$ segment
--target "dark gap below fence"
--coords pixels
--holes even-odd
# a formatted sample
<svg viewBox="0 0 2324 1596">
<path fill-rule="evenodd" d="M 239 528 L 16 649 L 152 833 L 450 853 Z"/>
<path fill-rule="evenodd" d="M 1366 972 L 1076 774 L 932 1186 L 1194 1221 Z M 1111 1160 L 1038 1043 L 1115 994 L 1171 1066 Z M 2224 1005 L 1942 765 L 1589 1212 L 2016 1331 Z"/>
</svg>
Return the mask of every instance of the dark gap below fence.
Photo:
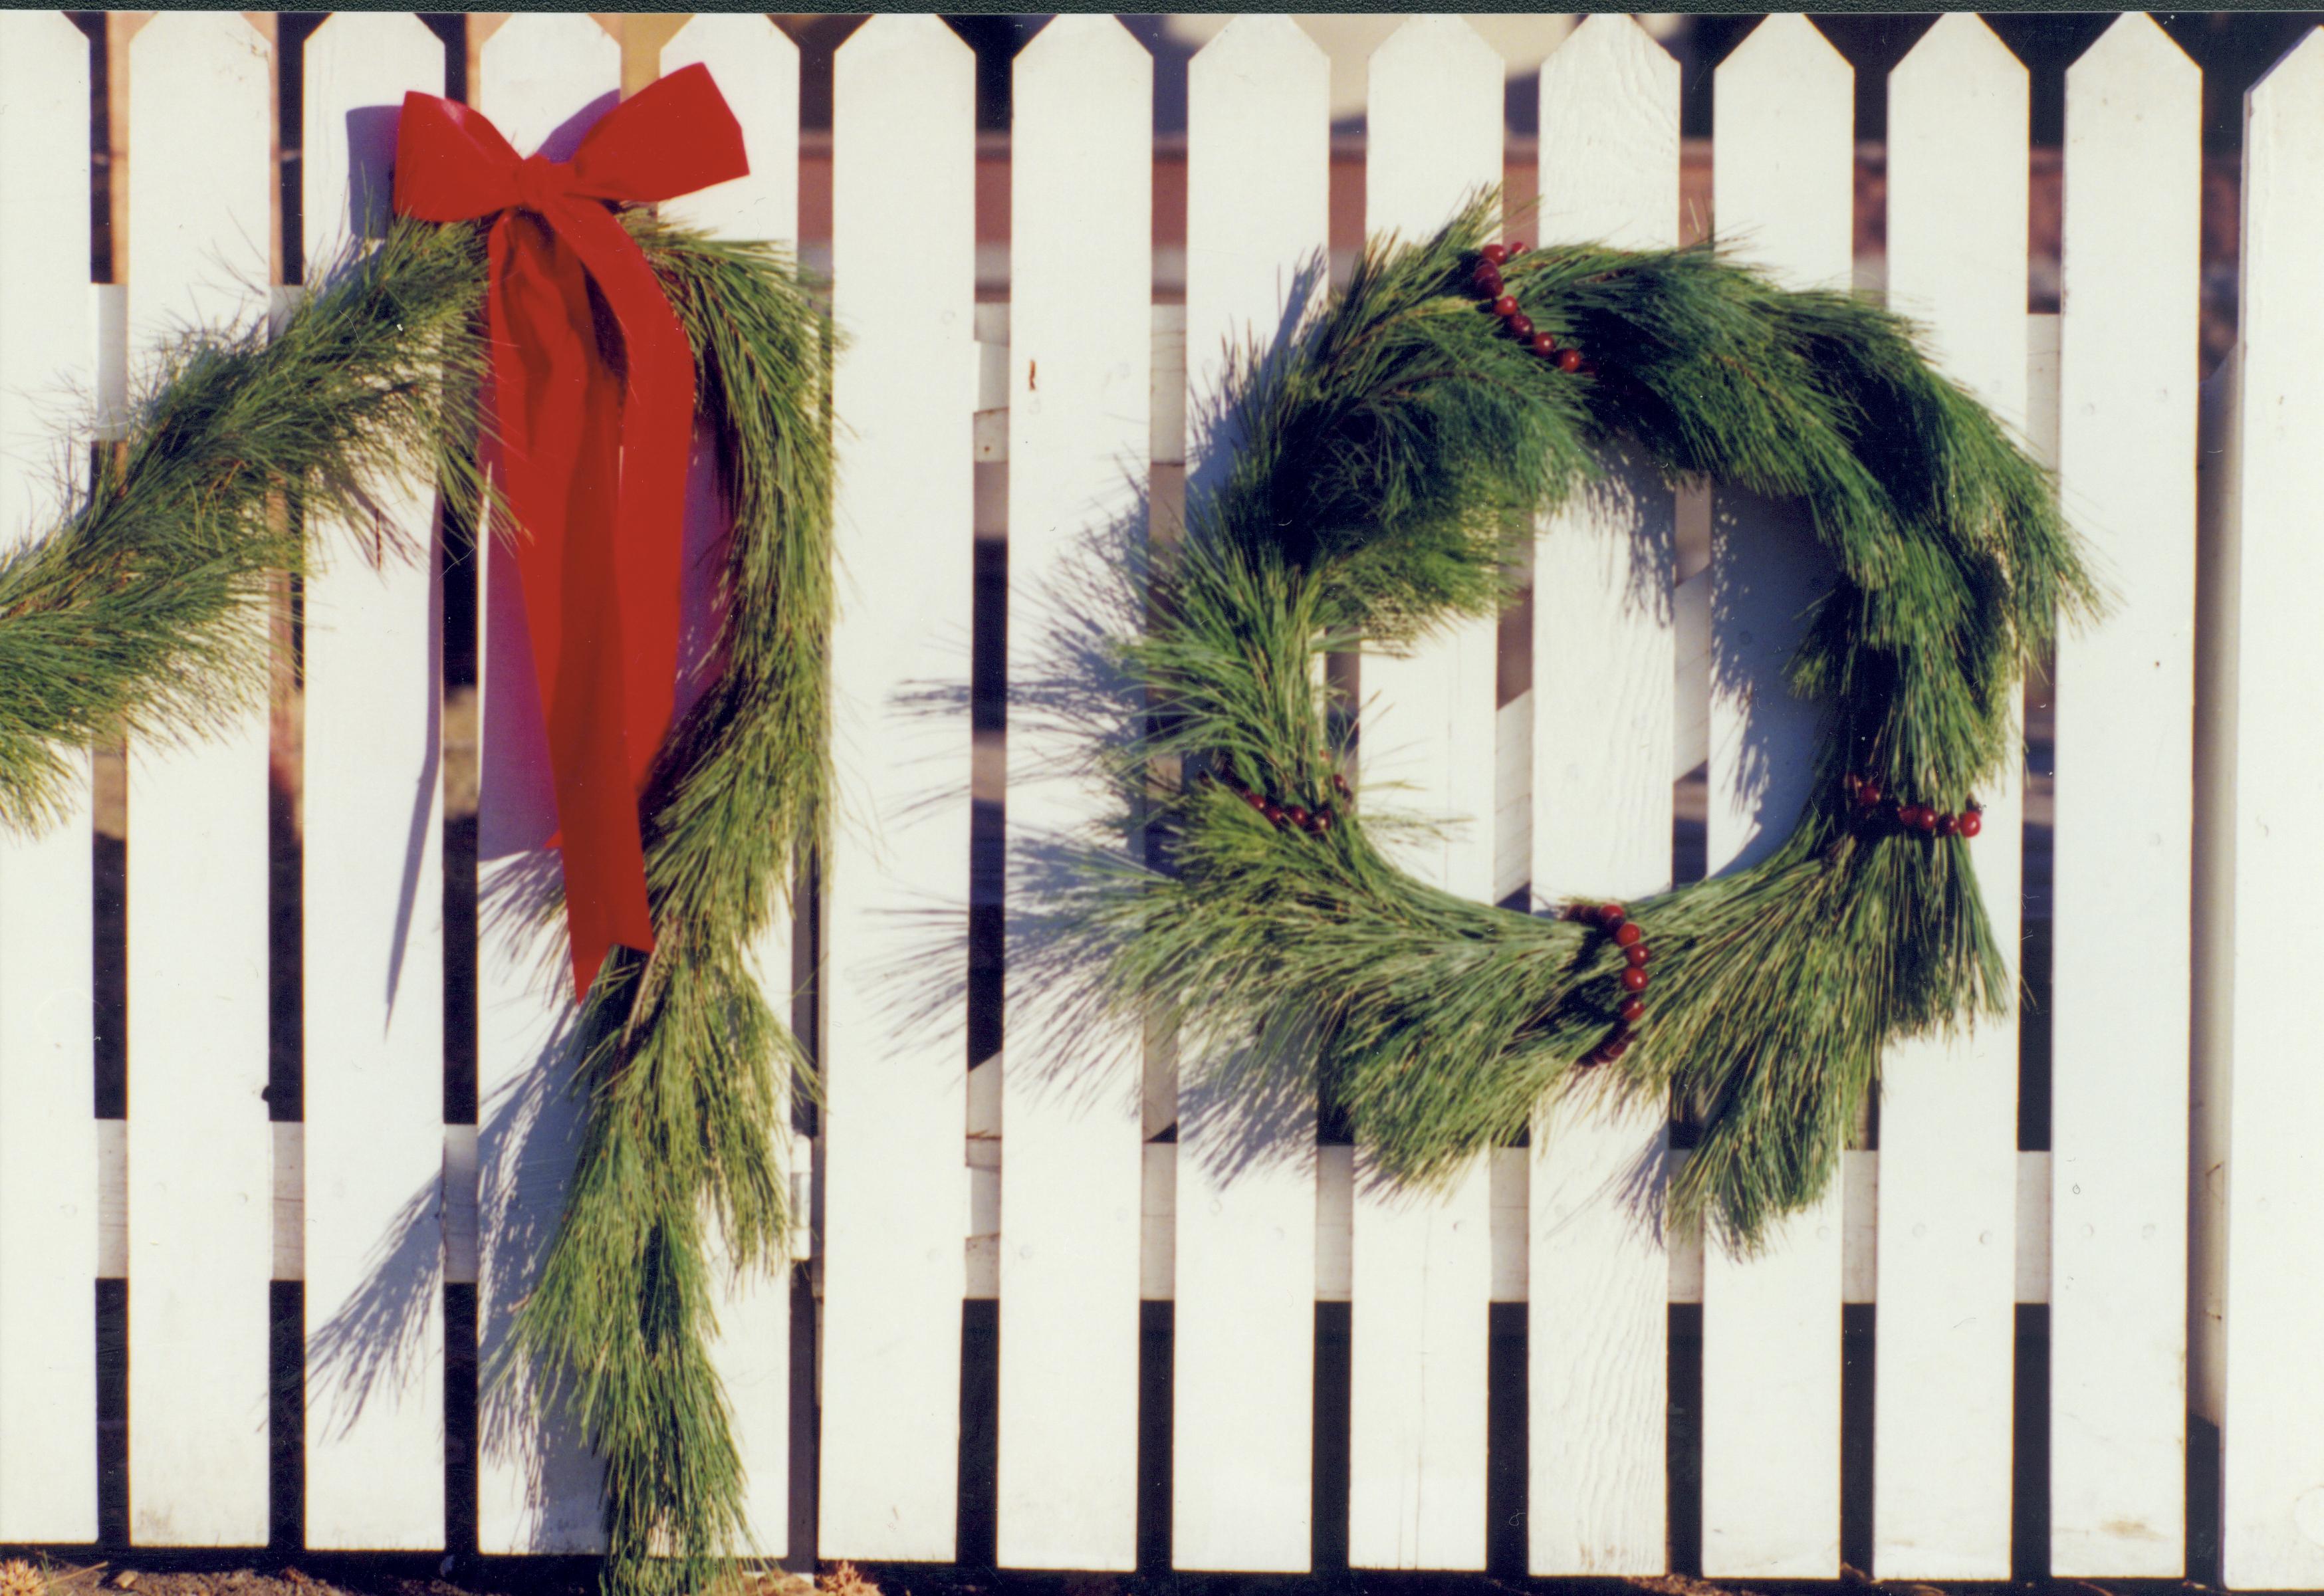
<svg viewBox="0 0 2324 1596">
<path fill-rule="evenodd" d="M 1319 1301 L 1315 1305 L 1314 1332 L 1310 1567 L 1314 1577 L 1344 1575 L 1349 1570 L 1352 1344 L 1351 1303 Z"/>
<path fill-rule="evenodd" d="M 2015 1310 L 2011 1570 L 2014 1580 L 2043 1580 L 2050 1575 L 2050 1360 L 2047 1305 L 2019 1304 Z"/>
<path fill-rule="evenodd" d="M 963 1304 L 955 1563 L 962 1568 L 989 1570 L 997 1564 L 998 1372 L 1000 1333 L 997 1299 L 972 1297 Z"/>
<path fill-rule="evenodd" d="M 100 1279 L 96 1282 L 97 1523 L 100 1545 L 124 1545 L 128 1536 L 127 1398 L 126 1382 L 127 1281 L 121 1279 Z"/>
<path fill-rule="evenodd" d="M 1701 1304 L 1674 1304 L 1669 1306 L 1666 1325 L 1667 1363 L 1666 1476 L 1667 1558 L 1673 1574 L 1699 1577 L 1702 1566 L 1702 1377 L 1703 1316 Z"/>
<path fill-rule="evenodd" d="M 279 1554 L 294 1554 L 305 1545 L 304 1497 L 306 1480 L 304 1452 L 305 1341 L 303 1281 L 270 1282 L 270 1395 L 269 1453 L 270 1457 L 269 1550 Z"/>
<path fill-rule="evenodd" d="M 1874 1428 L 1877 1349 L 1877 1308 L 1874 1305 L 1845 1304 L 1841 1308 L 1840 1453 L 1840 1544 L 1842 1566 L 1867 1571 L 1874 1565 Z"/>
<path fill-rule="evenodd" d="M 447 1283 L 444 1289 L 447 1363 L 445 1390 L 445 1487 L 447 1554 L 454 1558 L 474 1558 L 478 1549 L 477 1461 L 479 1435 L 477 1289 L 472 1283 Z"/>
<path fill-rule="evenodd" d="M 1498 1302 L 1489 1306 L 1488 1394 L 1486 1482 L 1487 1528 L 1486 1572 L 1502 1578 L 1525 1578 L 1527 1552 L 1526 1519 L 1529 1478 L 1526 1417 L 1529 1402 L 1526 1304 Z"/>
</svg>

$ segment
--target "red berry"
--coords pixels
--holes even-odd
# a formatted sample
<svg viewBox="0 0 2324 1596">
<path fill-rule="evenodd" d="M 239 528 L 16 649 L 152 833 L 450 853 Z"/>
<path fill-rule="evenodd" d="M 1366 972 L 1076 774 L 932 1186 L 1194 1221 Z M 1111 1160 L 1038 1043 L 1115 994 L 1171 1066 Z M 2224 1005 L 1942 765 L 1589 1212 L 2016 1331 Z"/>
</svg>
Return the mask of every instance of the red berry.
<svg viewBox="0 0 2324 1596">
<path fill-rule="evenodd" d="M 1320 808 L 1314 813 L 1311 818 L 1310 829 L 1317 835 L 1328 834 L 1332 828 L 1333 818 L 1332 811 L 1326 807 Z"/>
<path fill-rule="evenodd" d="M 1877 806 L 1882 799 L 1883 790 L 1877 779 L 1865 778 L 1858 788 L 1859 801 L 1868 806 Z"/>
<path fill-rule="evenodd" d="M 1509 251 L 1501 244 L 1486 244 L 1479 252 L 1484 260 L 1497 267 L 1506 263 L 1509 256 Z"/>
<path fill-rule="evenodd" d="M 1332 778 L 1332 783 L 1336 793 L 1343 798 L 1351 797 L 1351 789 L 1343 774 L 1335 771 Z"/>
<path fill-rule="evenodd" d="M 1472 274 L 1472 283 L 1478 291 L 1488 296 L 1499 295 L 1502 291 L 1504 284 L 1500 272 L 1491 263 L 1480 263 Z"/>
<path fill-rule="evenodd" d="M 1283 807 L 1283 816 L 1294 826 L 1304 829 L 1308 824 L 1310 817 L 1309 812 L 1302 806 L 1293 805 Z"/>
<path fill-rule="evenodd" d="M 1557 351 L 1557 346 L 1553 337 L 1547 333 L 1536 331 L 1530 339 L 1532 351 L 1536 355 L 1547 359 L 1554 358 Z"/>
<path fill-rule="evenodd" d="M 1634 968 L 1642 967 L 1649 962 L 1652 956 L 1650 948 L 1642 944 L 1624 947 L 1626 964 Z"/>
<path fill-rule="evenodd" d="M 1263 803 L 1261 811 L 1268 820 L 1279 826 L 1285 817 L 1285 811 L 1282 806 L 1271 799 L 1267 799 Z"/>
<path fill-rule="evenodd" d="M 1620 1016 L 1625 1023 L 1635 1023 L 1643 1017 L 1645 1007 L 1641 1001 L 1634 998 L 1625 1001 L 1619 1010 Z"/>
<path fill-rule="evenodd" d="M 1507 254 L 1508 258 L 1513 259 L 1525 253 L 1528 247 L 1523 241 L 1512 239 L 1507 244 Z"/>
<path fill-rule="evenodd" d="M 1609 902 L 1597 907 L 1593 912 L 1594 918 L 1599 924 L 1609 929 L 1622 925 L 1627 918 L 1626 910 L 1620 903 Z"/>
<path fill-rule="evenodd" d="M 1934 826 L 1935 835 L 1941 837 L 1954 835 L 1959 827 L 1959 818 L 1951 814 L 1941 814 L 1936 818 Z"/>
<path fill-rule="evenodd" d="M 1898 813 L 1898 822 L 1908 829 L 1925 831 L 1933 827 L 1934 814 L 1928 807 L 1915 804 L 1904 806 Z"/>
<path fill-rule="evenodd" d="M 1627 948 L 1640 941 L 1643 934 L 1635 923 L 1625 923 L 1614 928 L 1613 938 L 1617 945 Z"/>
<path fill-rule="evenodd" d="M 1648 987 L 1649 978 L 1646 972 L 1641 968 L 1632 968 L 1625 971 L 1620 978 L 1626 990 L 1633 993 L 1643 992 Z"/>
<path fill-rule="evenodd" d="M 1506 318 L 1506 325 L 1508 331 L 1520 340 L 1529 340 L 1535 332 L 1534 325 L 1528 317 L 1520 313 Z"/>
<path fill-rule="evenodd" d="M 1973 838 L 1980 834 L 1982 827 L 1981 810 L 1971 808 L 1959 816 L 1958 828 L 1960 836 Z"/>
<path fill-rule="evenodd" d="M 1559 351 L 1556 359 L 1560 370 L 1571 374 L 1578 371 L 1582 364 L 1582 355 L 1579 350 L 1569 346 Z"/>
<path fill-rule="evenodd" d="M 1268 802 L 1260 794 L 1244 789 L 1240 794 L 1253 810 L 1264 814 L 1268 807 Z"/>
<path fill-rule="evenodd" d="M 1518 314 L 1518 308 L 1517 302 L 1512 297 L 1503 294 L 1493 300 L 1489 308 L 1494 314 L 1505 319 Z"/>
</svg>

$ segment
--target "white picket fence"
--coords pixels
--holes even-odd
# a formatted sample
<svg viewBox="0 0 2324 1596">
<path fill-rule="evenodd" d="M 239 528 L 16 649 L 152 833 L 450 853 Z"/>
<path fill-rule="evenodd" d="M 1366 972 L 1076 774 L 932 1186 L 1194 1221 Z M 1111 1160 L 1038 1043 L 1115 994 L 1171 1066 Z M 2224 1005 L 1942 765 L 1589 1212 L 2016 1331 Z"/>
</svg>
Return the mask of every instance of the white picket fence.
<svg viewBox="0 0 2324 1596">
<path fill-rule="evenodd" d="M 1290 19 L 1237 20 L 1189 68 L 1185 305 L 1151 302 L 1154 63 L 1117 22 L 1063 17 L 1018 56 L 1011 148 L 1010 301 L 975 303 L 974 76 L 970 51 L 927 16 L 878 17 L 840 49 L 833 159 L 844 604 L 833 645 L 848 821 L 822 874 L 821 1136 L 798 1149 L 813 1176 L 815 1324 L 778 1280 L 725 1305 L 722 1354 L 769 1552 L 941 1563 L 955 1556 L 964 1298 L 998 1297 L 998 1563 L 1127 1569 L 1139 1557 L 1141 1299 L 1170 1299 L 1168 1562 L 1188 1571 L 1309 1566 L 1318 1300 L 1347 1302 L 1346 1548 L 1353 1566 L 1478 1569 L 1487 1549 L 1489 1306 L 1525 1303 L 1526 1566 L 1536 1574 L 1652 1573 L 1666 1568 L 1670 1304 L 1701 1304 L 1700 1565 L 1709 1575 L 1834 1578 L 1840 1567 L 1842 1304 L 1877 1303 L 1870 1463 L 1872 1573 L 1999 1579 L 2010 1573 L 2016 1305 L 2047 1304 L 2049 1562 L 2055 1573 L 2176 1575 L 2188 1555 L 2190 1413 L 2218 1426 L 2217 1517 L 2226 1582 L 2324 1586 L 2324 1360 L 2315 1355 L 2324 1177 L 2310 895 L 2324 878 L 2324 655 L 2307 596 L 2324 588 L 2324 47 L 2312 36 L 2251 94 L 2243 232 L 2242 352 L 2201 407 L 2196 355 L 2200 74 L 2150 21 L 2115 24 L 2067 75 L 2064 314 L 2028 318 L 2024 69 L 1978 20 L 1949 15 L 1889 78 L 1888 289 L 1943 362 L 2052 458 L 2117 594 L 2113 617 L 2063 646 L 2056 711 L 2052 1149 L 2019 1151 L 2015 1027 L 1888 1059 L 1876 1150 L 1854 1150 L 1827 1201 L 1749 1260 L 1661 1231 L 1628 1189 L 1675 1157 L 1665 1119 L 1587 1092 L 1544 1103 L 1529 1140 L 1427 1199 L 1379 1195 L 1309 1123 L 1230 1149 L 1224 1110 L 1139 1035 L 1044 1034 L 970 1069 L 965 1001 L 905 1028 L 895 970 L 966 966 L 973 793 L 1002 796 L 1012 835 L 1072 820 L 1093 795 L 1041 773 L 1047 748 L 972 738 L 967 689 L 977 540 L 1006 537 L 1012 659 L 1040 650 L 1040 594 L 1085 529 L 1180 503 L 1222 349 L 1277 326 L 1296 269 L 1326 242 L 1326 59 Z M 0 849 L 0 1542 L 85 1544 L 99 1531 L 93 1280 L 126 1278 L 130 1540 L 151 1546 L 263 1545 L 270 1536 L 269 1283 L 302 1279 L 307 1330 L 303 1526 L 312 1549 L 434 1549 L 447 1543 L 445 1282 L 475 1281 L 479 1340 L 496 1343 L 569 1161 L 556 950 L 519 945 L 495 904 L 555 856 L 531 674 L 503 561 L 488 562 L 483 687 L 477 1125 L 446 1124 L 438 592 L 434 568 L 341 558 L 306 587 L 304 1121 L 269 1123 L 267 725 L 189 751 L 132 751 L 127 986 L 128 1116 L 93 1119 L 90 816 Z M 1773 845 L 1796 812 L 1813 717 L 1780 682 L 1801 606 L 1823 578 L 1796 511 L 1720 491 L 1699 573 L 1685 521 L 1703 502 L 1638 474 L 1622 509 L 1569 512 L 1536 544 L 1529 690 L 1500 703 L 1489 625 L 1448 635 L 1411 660 L 1365 658 L 1365 778 L 1472 824 L 1410 867 L 1474 898 L 1647 892 L 1673 878 L 1674 778 L 1707 760 L 1713 870 Z M 164 13 L 128 44 L 126 233 L 117 286 L 89 285 L 89 50 L 56 14 L 0 14 L 0 495 L 12 537 L 45 523 L 64 459 L 58 385 L 116 397 L 141 351 L 187 317 L 254 317 L 275 203 L 269 45 L 238 14 Z M 1718 230 L 1786 282 L 1846 285 L 1850 272 L 1853 84 L 1849 65 L 1796 16 L 1771 18 L 1716 71 L 1714 174 Z M 1679 218 L 1679 69 L 1629 19 L 1586 22 L 1540 73 L 1539 214 L 1548 241 L 1674 242 Z M 1371 230 L 1428 228 L 1502 168 L 1503 66 L 1463 23 L 1416 18 L 1372 58 L 1364 206 Z M 323 258 L 385 168 L 387 111 L 446 82 L 443 46 L 408 15 L 336 16 L 304 45 L 306 259 Z M 710 63 L 749 133 L 754 176 L 671 208 L 710 226 L 788 240 L 798 213 L 799 57 L 761 16 L 697 18 L 663 53 Z M 621 87 L 613 40 L 585 16 L 516 15 L 483 46 L 475 100 L 520 148 L 558 151 Z M 478 1548 L 585 1552 L 597 1544 L 595 1473 L 568 1432 L 487 1405 L 476 1474 Z M 819 1518 L 812 1548 L 790 1546 L 791 1336 L 816 1338 Z M 1994 791 L 1977 863 L 1990 902 L 2019 888 L 2020 793 Z M 424 503 L 383 505 L 425 544 Z"/>
</svg>

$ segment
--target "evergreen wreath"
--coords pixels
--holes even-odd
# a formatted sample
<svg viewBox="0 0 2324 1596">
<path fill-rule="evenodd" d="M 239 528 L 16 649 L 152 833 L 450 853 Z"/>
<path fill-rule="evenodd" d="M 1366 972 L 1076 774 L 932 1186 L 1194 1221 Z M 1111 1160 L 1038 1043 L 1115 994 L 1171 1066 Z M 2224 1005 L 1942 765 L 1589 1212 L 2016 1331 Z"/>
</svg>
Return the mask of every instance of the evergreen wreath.
<svg viewBox="0 0 2324 1596">
<path fill-rule="evenodd" d="M 776 1144 L 782 1079 L 807 1080 L 807 1063 L 757 984 L 751 948 L 788 895 L 793 866 L 821 843 L 827 807 L 827 635 L 832 608 L 829 318 L 811 286 L 774 247 L 713 239 L 631 208 L 621 218 L 649 260 L 691 342 L 733 528 L 722 559 L 716 680 L 669 733 L 642 807 L 656 953 L 618 950 L 592 986 L 579 1018 L 574 1089 L 585 1103 L 580 1154 L 558 1228 L 507 1345 L 536 1378 L 535 1394 L 568 1404 L 605 1466 L 606 1587 L 622 1591 L 699 1588 L 749 1542 L 742 1467 L 710 1351 L 715 1269 L 781 1268 L 787 1260 L 788 1192 Z M 0 821 L 28 830 L 55 818 L 78 779 L 73 751 L 123 733 L 161 746 L 202 737 L 264 697 L 272 576 L 306 567 L 314 528 L 373 523 L 369 494 L 397 479 L 443 492 L 456 515 L 477 516 L 491 488 L 479 466 L 474 397 L 490 365 L 481 327 L 488 264 L 483 227 L 398 220 L 374 251 L 348 257 L 274 332 L 189 332 L 161 360 L 121 447 L 101 453 L 93 483 L 49 536 L 0 560 Z"/>
<path fill-rule="evenodd" d="M 1625 1089 L 1684 1106 L 1702 1130 L 1668 1198 L 1746 1248 L 1822 1191 L 1887 1043 L 2006 1010 L 2008 976 L 1965 845 L 1983 825 L 1974 794 L 2010 752 L 2012 688 L 2066 619 L 2094 616 L 2099 600 L 2043 472 L 1979 403 L 1931 367 L 1902 318 L 1847 293 L 1785 291 L 1708 246 L 1655 252 L 1490 244 L 1496 211 L 1480 198 L 1430 240 L 1372 244 L 1317 317 L 1272 351 L 1240 359 L 1221 407 L 1218 479 L 1133 578 L 1130 623 L 1097 645 L 1129 690 L 1091 755 L 1120 799 L 1104 837 L 1028 872 L 1044 929 L 1021 940 L 1055 999 L 1076 1012 L 1156 1009 L 1176 1018 L 1184 1070 L 1319 1091 L 1390 1178 L 1434 1181 L 1525 1130 L 1536 1102 L 1576 1069 L 1610 1071 Z M 1826 708 L 1812 796 L 1788 841 L 1763 862 L 1634 904 L 1573 904 L 1550 918 L 1501 909 L 1422 884 L 1390 863 L 1342 773 L 1349 716 L 1319 668 L 1325 651 L 1406 646 L 1450 617 L 1494 613 L 1534 513 L 1572 498 L 1598 471 L 1598 447 L 1619 432 L 1665 473 L 1803 502 L 1837 573 L 1789 667 L 1794 690 Z"/>
</svg>

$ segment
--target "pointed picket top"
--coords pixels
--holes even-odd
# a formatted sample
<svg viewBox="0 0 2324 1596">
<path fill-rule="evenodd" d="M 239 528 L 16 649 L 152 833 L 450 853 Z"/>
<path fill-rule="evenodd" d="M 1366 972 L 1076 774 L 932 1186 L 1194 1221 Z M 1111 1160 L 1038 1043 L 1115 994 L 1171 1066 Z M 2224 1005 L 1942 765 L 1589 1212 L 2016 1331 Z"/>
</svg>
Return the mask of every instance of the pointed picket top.
<svg viewBox="0 0 2324 1596">
<path fill-rule="evenodd" d="M 1062 14 L 1045 25 L 1017 57 L 1017 69 L 1021 72 L 1029 67 L 1046 69 L 1049 56 L 1062 53 L 1068 59 L 1127 69 L 1142 62 L 1150 70 L 1152 55 L 1116 17 L 1108 14 Z"/>
<path fill-rule="evenodd" d="M 1947 93 L 1962 97 L 1988 93 L 2028 77 L 2024 64 L 1982 18 L 1970 12 L 1946 13 L 1891 72 L 1891 92 Z"/>
<path fill-rule="evenodd" d="M 695 63 L 707 65 L 742 130 L 751 172 L 746 176 L 666 203 L 663 212 L 673 219 L 731 237 L 796 243 L 798 227 L 800 53 L 796 43 L 763 14 L 698 14 L 664 45 L 659 64 L 664 77 Z"/>
<path fill-rule="evenodd" d="M 1769 14 L 1720 62 L 1714 74 L 1718 90 L 1748 82 L 1763 85 L 1776 81 L 1837 82 L 1852 87 L 1853 69 L 1817 26 L 1802 13 L 1781 13 Z"/>
<path fill-rule="evenodd" d="M 1720 236 L 1738 253 L 1793 288 L 1846 288 L 1852 265 L 1854 70 L 1812 23 L 1799 14 L 1775 14 L 1762 22 L 1715 70 L 1713 213 Z"/>
<path fill-rule="evenodd" d="M 894 13 L 875 15 L 843 42 L 835 59 L 842 67 L 863 70 L 866 67 L 917 59 L 931 64 L 972 57 L 973 52 L 962 38 L 934 14 Z"/>
<path fill-rule="evenodd" d="M 1563 93 L 1578 97 L 1594 81 L 1601 95 L 1659 97 L 1677 94 L 1680 65 L 1633 17 L 1624 14 L 1599 13 L 1588 17 L 1557 46 L 1544 62 L 1543 82 L 1545 97 L 1553 79 Z"/>
<path fill-rule="evenodd" d="M 1464 18 L 1451 14 L 1426 14 L 1411 17 L 1378 46 L 1368 60 L 1371 94 L 1379 95 L 1384 73 L 1459 73 L 1489 69 L 1498 79 L 1506 69 L 1502 58 Z"/>
<path fill-rule="evenodd" d="M 2280 120 L 2315 115 L 2319 101 L 2324 101 L 2324 28 L 2313 29 L 2273 65 L 2249 89 L 2246 103 L 2250 130 L 2274 132 Z"/>
<path fill-rule="evenodd" d="M 1366 168 L 1366 230 L 1369 235 L 1394 231 L 1407 238 L 1425 238 L 1478 189 L 1501 180 L 1503 124 L 1501 87 L 1506 69 L 1502 58 L 1466 22 L 1455 15 L 1414 17 L 1400 27 L 1370 56 L 1368 93 L 1370 156 Z"/>
<path fill-rule="evenodd" d="M 1328 93 L 1330 62 L 1324 52 L 1289 15 L 1278 14 L 1240 14 L 1195 53 L 1189 65 L 1189 97 L 1201 94 L 1205 87 L 1219 86 L 1223 76 L 1231 74 L 1250 89 L 1265 90 L 1271 73 L 1304 74 Z"/>
<path fill-rule="evenodd" d="M 161 11 L 133 36 L 129 45 L 133 68 L 167 58 L 189 74 L 217 69 L 240 79 L 246 72 L 265 72 L 269 51 L 267 40 L 241 15 L 233 12 Z"/>
<path fill-rule="evenodd" d="M 2148 14 L 2135 12 L 2123 14 L 2068 69 L 2065 76 L 2070 100 L 2078 83 L 2098 79 L 2106 81 L 2117 94 L 2132 84 L 2175 96 L 2184 92 L 2189 84 L 2200 92 L 2201 70 Z"/>
<path fill-rule="evenodd" d="M 439 92 L 444 84 L 445 48 L 442 41 L 410 14 L 360 11 L 333 14 L 304 45 L 303 252 L 306 280 L 312 284 L 353 236 L 381 237 L 390 217 L 389 189 L 398 108 L 407 88 Z"/>
<path fill-rule="evenodd" d="M 1680 69 L 1675 60 L 1628 14 L 1591 14 L 1544 62 L 1539 84 L 1540 235 L 1545 244 L 1595 241 L 1634 248 L 1666 247 L 1677 244 Z M 1620 173 L 1649 175 L 1657 190 L 1650 199 Z"/>
<path fill-rule="evenodd" d="M 479 106 L 521 155 L 540 152 L 558 159 L 568 157 L 582 134 L 618 101 L 621 69 L 621 45 L 588 14 L 540 13 L 514 14 L 485 42 L 480 53 Z"/>
<path fill-rule="evenodd" d="M 2023 419 L 2025 390 L 2024 288 L 2030 86 L 2025 68 L 1981 19 L 1957 12 L 1941 18 L 1891 74 L 1889 97 L 1888 287 L 1890 306 L 1923 325 L 1927 349 L 1951 376 L 2014 424 Z"/>
</svg>

